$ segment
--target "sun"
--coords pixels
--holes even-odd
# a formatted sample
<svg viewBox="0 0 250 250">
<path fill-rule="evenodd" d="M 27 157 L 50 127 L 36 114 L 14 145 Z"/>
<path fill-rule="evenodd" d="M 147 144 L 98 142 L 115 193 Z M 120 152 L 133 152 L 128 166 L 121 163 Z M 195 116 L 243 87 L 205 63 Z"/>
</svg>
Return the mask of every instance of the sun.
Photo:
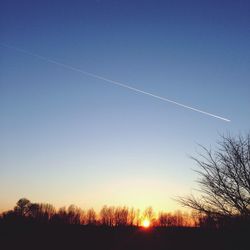
<svg viewBox="0 0 250 250">
<path fill-rule="evenodd" d="M 143 220 L 142 225 L 144 228 L 148 228 L 150 225 L 150 221 L 148 219 L 144 219 L 146 220 Z"/>
</svg>

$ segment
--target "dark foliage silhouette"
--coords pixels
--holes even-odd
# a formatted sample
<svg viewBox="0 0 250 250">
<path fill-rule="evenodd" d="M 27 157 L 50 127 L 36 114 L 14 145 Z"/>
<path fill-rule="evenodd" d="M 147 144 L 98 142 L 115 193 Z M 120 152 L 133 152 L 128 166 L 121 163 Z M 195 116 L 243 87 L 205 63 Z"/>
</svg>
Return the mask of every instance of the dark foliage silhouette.
<svg viewBox="0 0 250 250">
<path fill-rule="evenodd" d="M 15 207 L 14 206 L 14 210 L 18 215 L 22 216 L 25 216 L 30 210 L 31 204 L 29 200 L 25 198 L 22 198 L 19 200 L 18 201 Z"/>
<path fill-rule="evenodd" d="M 98 213 L 92 208 L 86 211 L 74 205 L 70 205 L 68 208 L 62 207 L 57 210 L 53 205 L 46 203 L 33 203 L 25 198 L 21 198 L 17 203 L 13 210 L 2 213 L 1 217 L 1 221 L 18 223 L 19 222 L 33 222 L 43 224 L 73 225 L 99 226 L 114 227 L 139 227 L 145 219 L 149 220 L 151 222 L 151 226 L 158 227 L 186 227 L 194 225 L 192 215 L 178 211 L 171 213 L 160 212 L 157 218 L 152 208 L 153 207 L 147 207 L 142 213 L 139 209 L 129 208 L 125 206 L 103 206 L 99 213 Z M 165 217 L 172 223 L 163 223 Z"/>
<path fill-rule="evenodd" d="M 149 250 L 153 250 L 174 249 L 172 250 L 189 249 L 195 250 L 201 248 L 205 250 L 218 249 L 222 250 L 241 249 L 248 244 L 248 230 L 220 230 L 202 229 L 202 227 L 189 227 L 192 226 L 213 223 L 210 217 L 201 216 L 195 212 L 192 215 L 178 211 L 172 213 L 160 212 L 157 218 L 153 210 L 150 206 L 140 213 L 138 209 L 123 207 L 104 206 L 98 215 L 92 208 L 86 212 L 77 206 L 71 205 L 67 208 L 63 207 L 56 210 L 51 204 L 37 203 L 32 203 L 28 199 L 22 198 L 17 203 L 13 210 L 2 213 L 0 220 L 0 234 L 1 240 L 0 245 L 1 249 L 82 249 L 123 250 L 127 249 L 134 250 L 140 249 Z M 151 228 L 145 229 L 139 226 L 142 219 L 151 219 Z M 194 220 L 200 222 L 194 224 Z"/>
</svg>

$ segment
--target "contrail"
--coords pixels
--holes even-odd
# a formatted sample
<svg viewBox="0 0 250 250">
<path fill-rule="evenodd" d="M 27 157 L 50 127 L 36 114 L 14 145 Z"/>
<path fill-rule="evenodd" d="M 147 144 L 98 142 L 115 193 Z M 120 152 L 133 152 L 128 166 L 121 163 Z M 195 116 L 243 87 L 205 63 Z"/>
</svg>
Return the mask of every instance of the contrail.
<svg viewBox="0 0 250 250">
<path fill-rule="evenodd" d="M 16 50 L 17 51 L 31 56 L 50 63 L 54 64 L 73 71 L 81 73 L 86 76 L 87 76 L 101 80 L 105 81 L 124 88 L 153 97 L 157 99 L 177 105 L 187 109 L 207 115 L 211 117 L 219 119 L 228 122 L 230 122 L 230 120 L 221 116 L 210 113 L 197 108 L 192 107 L 172 100 L 166 98 L 158 95 L 153 94 L 137 88 L 131 86 L 118 81 L 112 80 L 96 74 L 88 72 L 78 68 L 70 66 L 70 65 L 59 62 L 60 61 L 53 60 L 37 54 L 29 52 L 29 51 L 12 46 L 1 43 L 0 44 L 0 45 L 7 48 Z"/>
</svg>

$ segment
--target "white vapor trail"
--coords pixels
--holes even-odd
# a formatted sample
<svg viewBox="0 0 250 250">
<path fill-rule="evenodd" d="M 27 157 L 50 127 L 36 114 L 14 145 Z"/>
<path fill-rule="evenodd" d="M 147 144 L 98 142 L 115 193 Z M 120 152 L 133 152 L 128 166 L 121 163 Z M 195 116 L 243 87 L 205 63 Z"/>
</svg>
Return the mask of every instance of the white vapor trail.
<svg viewBox="0 0 250 250">
<path fill-rule="evenodd" d="M 40 55 L 32 53 L 28 51 L 12 46 L 0 43 L 1 46 L 11 49 L 13 49 L 20 52 L 50 63 L 63 67 L 70 70 L 84 74 L 86 76 L 90 76 L 90 77 L 105 81 L 124 88 L 153 97 L 157 99 L 177 105 L 187 109 L 207 115 L 211 117 L 219 119 L 228 122 L 230 122 L 230 120 L 221 116 L 210 113 L 197 108 L 192 107 L 166 98 L 164 97 L 159 96 L 131 86 L 118 81 L 112 80 L 96 74 L 88 72 L 83 70 L 60 62 L 55 60 L 50 59 Z"/>
</svg>

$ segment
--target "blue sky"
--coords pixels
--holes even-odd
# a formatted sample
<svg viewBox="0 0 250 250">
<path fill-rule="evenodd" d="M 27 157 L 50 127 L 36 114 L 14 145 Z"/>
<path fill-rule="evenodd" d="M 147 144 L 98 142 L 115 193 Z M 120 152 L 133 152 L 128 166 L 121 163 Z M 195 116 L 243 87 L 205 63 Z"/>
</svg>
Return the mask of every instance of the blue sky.
<svg viewBox="0 0 250 250">
<path fill-rule="evenodd" d="M 250 1 L 79 1 L 3 1 L 0 9 L 0 43 L 7 44 L 129 85 L 230 119 L 229 123 L 176 106 L 72 71 L 0 45 L 0 206 L 2 210 L 12 207 L 18 198 L 27 197 L 34 201 L 44 201 L 60 206 L 73 203 L 80 206 L 100 208 L 104 204 L 133 206 L 141 208 L 151 205 L 158 210 L 171 210 L 179 208 L 172 198 L 190 193 L 195 186 L 196 175 L 191 169 L 196 167 L 188 155 L 196 155 L 197 143 L 212 147 L 219 138 L 219 133 L 230 133 L 234 135 L 248 132 L 250 123 L 250 82 L 250 29 Z"/>
</svg>

